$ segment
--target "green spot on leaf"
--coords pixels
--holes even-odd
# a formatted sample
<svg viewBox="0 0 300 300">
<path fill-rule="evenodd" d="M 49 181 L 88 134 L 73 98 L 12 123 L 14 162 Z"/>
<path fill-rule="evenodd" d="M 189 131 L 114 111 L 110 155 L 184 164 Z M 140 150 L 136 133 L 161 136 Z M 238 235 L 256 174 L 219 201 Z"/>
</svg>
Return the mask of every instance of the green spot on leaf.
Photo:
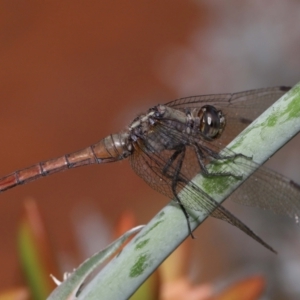
<svg viewBox="0 0 300 300">
<path fill-rule="evenodd" d="M 144 255 L 139 256 L 137 260 L 134 264 L 130 271 L 130 277 L 136 277 L 142 274 L 146 268 L 150 265 L 149 258 L 150 256 L 146 254 L 142 254 Z"/>
<path fill-rule="evenodd" d="M 300 87 L 296 87 L 295 89 L 294 87 L 294 92 L 296 99 L 293 100 L 287 107 L 286 112 L 288 115 L 288 117 L 289 119 L 294 118 L 299 118 L 300 116 L 300 102 L 299 93 Z M 297 96 L 298 94 L 298 98 Z"/>
<path fill-rule="evenodd" d="M 138 243 L 135 247 L 135 249 L 142 249 L 147 243 L 148 245 L 149 239 L 145 239 L 147 240 L 144 240 Z"/>
<path fill-rule="evenodd" d="M 275 114 L 271 116 L 267 119 L 267 122 L 263 125 L 266 125 L 268 127 L 273 127 L 277 124 L 278 120 L 278 116 Z"/>
<path fill-rule="evenodd" d="M 218 176 L 220 177 L 213 176 L 215 177 L 208 178 L 204 178 L 203 182 L 203 186 L 202 184 L 204 191 L 208 194 L 221 194 L 225 192 L 232 183 L 234 179 L 232 176 Z"/>
</svg>

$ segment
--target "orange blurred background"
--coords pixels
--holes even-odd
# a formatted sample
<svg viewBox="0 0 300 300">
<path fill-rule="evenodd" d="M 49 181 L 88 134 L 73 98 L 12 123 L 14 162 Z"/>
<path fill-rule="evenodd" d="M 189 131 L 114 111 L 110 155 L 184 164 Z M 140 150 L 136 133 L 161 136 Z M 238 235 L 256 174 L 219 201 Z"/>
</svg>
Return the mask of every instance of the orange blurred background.
<svg viewBox="0 0 300 300">
<path fill-rule="evenodd" d="M 87 1 L 0 1 L 0 133 L 1 137 L 0 158 L 2 175 L 38 162 L 83 148 L 124 127 L 140 112 L 158 103 L 163 103 L 178 97 L 209 93 L 230 92 L 276 85 L 294 85 L 300 79 L 300 41 L 298 21 L 300 17 L 300 2 L 294 1 L 216 1 Z M 36 199 L 45 217 L 51 237 L 64 271 L 69 271 L 78 265 L 83 258 L 109 243 L 109 231 L 122 211 L 132 208 L 140 224 L 149 221 L 169 200 L 149 188 L 130 168 L 127 161 L 117 163 L 76 169 L 51 176 L 1 194 L 0 211 L 0 234 L 1 238 L 0 257 L 0 290 L 20 282 L 15 237 L 24 198 L 29 197 Z M 268 252 L 241 232 L 221 222 L 208 220 L 196 232 L 197 239 L 193 241 L 194 261 L 191 275 L 195 282 L 216 281 L 255 271 L 263 272 L 268 278 L 271 295 L 284 295 L 290 299 L 299 292 L 299 286 L 293 282 L 294 275 L 300 277 L 300 230 L 288 221 L 286 226 L 283 219 L 242 207 L 234 207 L 236 214 L 277 250 L 280 257 Z M 300 183 L 299 138 L 295 138 L 273 161 L 273 167 Z M 297 271 L 288 267 L 292 264 L 299 267 Z"/>
</svg>

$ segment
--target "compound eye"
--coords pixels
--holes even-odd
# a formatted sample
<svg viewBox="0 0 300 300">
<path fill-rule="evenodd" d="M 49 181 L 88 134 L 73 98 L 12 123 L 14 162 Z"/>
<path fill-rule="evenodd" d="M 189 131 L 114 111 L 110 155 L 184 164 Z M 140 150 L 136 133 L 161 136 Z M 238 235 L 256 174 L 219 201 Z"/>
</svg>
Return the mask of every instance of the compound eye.
<svg viewBox="0 0 300 300">
<path fill-rule="evenodd" d="M 222 112 L 218 110 L 213 106 L 209 105 L 204 105 L 200 110 L 198 114 L 198 116 L 200 119 L 200 123 L 199 128 L 204 137 L 210 140 L 219 137 L 223 130 L 225 126 L 225 118 L 222 113 Z"/>
</svg>

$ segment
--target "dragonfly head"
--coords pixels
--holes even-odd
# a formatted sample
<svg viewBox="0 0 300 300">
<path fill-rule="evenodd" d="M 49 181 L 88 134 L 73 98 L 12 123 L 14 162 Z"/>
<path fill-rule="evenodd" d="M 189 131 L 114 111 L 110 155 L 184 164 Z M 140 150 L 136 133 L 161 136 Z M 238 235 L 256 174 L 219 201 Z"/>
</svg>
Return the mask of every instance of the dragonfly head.
<svg viewBox="0 0 300 300">
<path fill-rule="evenodd" d="M 200 131 L 206 139 L 210 140 L 218 138 L 222 133 L 224 129 L 226 124 L 225 117 L 222 112 L 221 110 L 217 110 L 214 106 L 209 105 L 205 105 L 199 110 L 198 115 L 200 122 L 199 127 Z"/>
</svg>

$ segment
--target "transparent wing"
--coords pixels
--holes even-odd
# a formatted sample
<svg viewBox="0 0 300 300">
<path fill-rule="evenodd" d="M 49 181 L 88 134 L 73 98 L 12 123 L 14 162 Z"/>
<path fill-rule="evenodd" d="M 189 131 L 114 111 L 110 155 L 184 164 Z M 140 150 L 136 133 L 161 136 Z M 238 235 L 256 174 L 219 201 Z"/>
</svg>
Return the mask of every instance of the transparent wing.
<svg viewBox="0 0 300 300">
<path fill-rule="evenodd" d="M 300 215 L 300 186 L 288 178 L 267 168 L 262 166 L 258 167 L 256 163 L 250 159 L 246 158 L 239 158 L 239 160 L 235 160 L 231 163 L 227 165 L 227 171 L 236 176 L 243 175 L 244 170 L 254 172 L 229 198 L 240 204 L 259 208 L 270 211 L 276 214 L 288 216 L 297 222 Z M 168 162 L 174 151 L 166 150 L 156 154 L 151 148 L 151 144 L 157 140 L 166 139 L 171 136 L 172 140 L 188 144 L 186 135 L 181 132 L 177 131 L 175 127 L 170 127 L 164 121 L 160 121 L 160 125 L 156 129 L 155 134 L 146 140 L 141 140 L 141 149 L 145 148 L 149 152 L 148 156 L 147 163 L 151 169 L 154 158 L 158 161 L 161 167 L 160 172 L 156 171 L 157 175 L 161 173 L 164 165 Z M 203 171 L 200 166 L 198 158 L 192 146 L 186 146 L 185 156 L 180 172 L 187 182 L 192 179 L 199 173 Z M 202 150 L 202 160 L 204 164 L 214 163 L 218 161 L 217 157 L 220 149 L 215 143 L 194 138 L 193 143 L 197 143 Z M 157 190 L 164 188 L 164 191 L 160 190 L 158 191 L 172 198 L 171 182 L 172 174 L 169 174 L 170 178 L 166 178 L 154 183 L 153 188 Z M 199 210 L 199 198 L 185 197 L 185 205 L 194 210 Z M 228 149 L 223 149 L 223 155 L 234 157 L 235 153 Z M 177 163 L 179 157 L 174 161 L 173 166 Z M 158 186 L 161 182 L 162 186 Z M 155 168 L 158 168 L 156 163 Z"/>
<path fill-rule="evenodd" d="M 135 150 L 133 154 L 130 158 L 131 165 L 134 171 L 142 178 L 154 189 L 170 198 L 174 198 L 174 191 L 172 190 L 172 186 L 176 170 L 177 163 L 180 157 L 176 158 L 170 166 L 169 164 L 170 156 L 171 158 L 175 151 L 167 150 L 159 152 L 159 156 L 153 148 L 152 143 L 148 136 L 147 140 L 139 138 L 138 142 L 134 144 Z M 207 212 L 212 216 L 227 222 L 237 227 L 270 250 L 274 252 L 274 250 L 238 219 L 191 181 L 188 174 L 185 174 L 186 168 L 183 168 L 182 171 L 177 179 L 175 194 L 179 197 L 182 204 L 187 207 L 197 211 L 203 211 Z M 157 132 L 158 133 L 151 136 L 152 139 L 163 138 L 165 134 L 172 134 L 169 129 L 166 132 L 164 128 L 160 128 Z M 164 169 L 167 164 L 169 167 L 165 173 Z M 190 162 L 185 160 L 184 165 Z M 178 134 L 173 137 L 178 139 Z"/>
<path fill-rule="evenodd" d="M 151 134 L 147 136 L 141 136 L 134 145 L 135 149 L 130 160 L 131 165 L 135 172 L 141 177 L 154 189 L 170 198 L 180 194 L 180 200 L 184 206 L 197 211 L 204 211 L 209 212 L 212 216 L 223 220 L 239 228 L 259 242 L 270 249 L 263 241 L 259 238 L 246 226 L 234 216 L 227 211 L 199 187 L 190 181 L 197 174 L 203 171 L 200 166 L 199 160 L 191 144 L 196 143 L 202 150 L 202 160 L 204 164 L 213 163 L 218 161 L 218 154 L 221 149 L 214 143 L 203 140 L 197 136 L 189 137 L 176 129 L 176 125 L 171 127 L 163 120 L 157 120 Z M 251 177 L 247 180 L 230 197 L 235 201 L 247 205 L 269 210 L 277 214 L 282 214 L 293 218 L 297 221 L 300 214 L 300 187 L 292 181 L 281 175 L 266 168 L 261 167 L 255 171 Z M 242 174 L 244 169 L 249 169 L 253 171 L 257 168 L 257 164 L 246 157 L 245 159 L 234 160 L 229 166 L 229 172 L 233 175 L 238 176 Z M 178 149 L 157 151 L 153 146 L 158 141 L 170 139 L 177 145 L 183 144 L 185 151 L 183 155 L 174 156 L 175 151 L 180 151 Z M 177 180 L 175 194 L 172 186 L 180 159 L 183 160 Z M 226 150 L 225 155 L 234 157 L 234 153 L 230 150 Z M 172 161 L 171 157 L 176 157 Z M 227 178 L 233 178 L 232 175 Z"/>
<path fill-rule="evenodd" d="M 294 219 L 297 224 L 300 214 L 300 186 L 291 180 L 265 167 L 261 167 L 255 171 L 252 176 L 245 181 L 229 198 L 240 204 L 259 208 L 270 211 L 276 214 L 289 216 L 289 217 Z"/>
<path fill-rule="evenodd" d="M 217 153 L 225 146 L 254 119 L 291 88 L 285 87 L 273 87 L 231 94 L 208 95 L 191 97 L 179 99 L 168 103 L 167 105 L 180 109 L 183 107 L 187 108 L 200 107 L 207 103 L 213 105 L 222 110 L 226 117 L 226 126 L 219 140 L 208 142 L 202 140 L 201 144 L 211 149 Z M 271 211 L 276 214 L 286 215 L 298 221 L 298 217 L 300 214 L 300 186 L 291 180 L 265 167 L 261 167 L 229 197 L 238 203 Z M 248 163 L 241 166 L 240 164 L 239 168 L 249 168 L 256 169 L 256 162 Z M 199 140 L 201 140 L 201 136 L 198 136 Z"/>
<path fill-rule="evenodd" d="M 226 120 L 226 126 L 220 138 L 215 142 L 221 147 L 226 145 L 244 129 L 256 118 L 272 104 L 288 91 L 291 87 L 272 87 L 270 88 L 265 88 L 253 90 L 230 94 L 222 94 L 204 95 L 181 98 L 167 103 L 166 105 L 177 109 L 184 110 L 188 108 L 199 108 L 206 104 L 213 105 L 224 113 Z"/>
</svg>

